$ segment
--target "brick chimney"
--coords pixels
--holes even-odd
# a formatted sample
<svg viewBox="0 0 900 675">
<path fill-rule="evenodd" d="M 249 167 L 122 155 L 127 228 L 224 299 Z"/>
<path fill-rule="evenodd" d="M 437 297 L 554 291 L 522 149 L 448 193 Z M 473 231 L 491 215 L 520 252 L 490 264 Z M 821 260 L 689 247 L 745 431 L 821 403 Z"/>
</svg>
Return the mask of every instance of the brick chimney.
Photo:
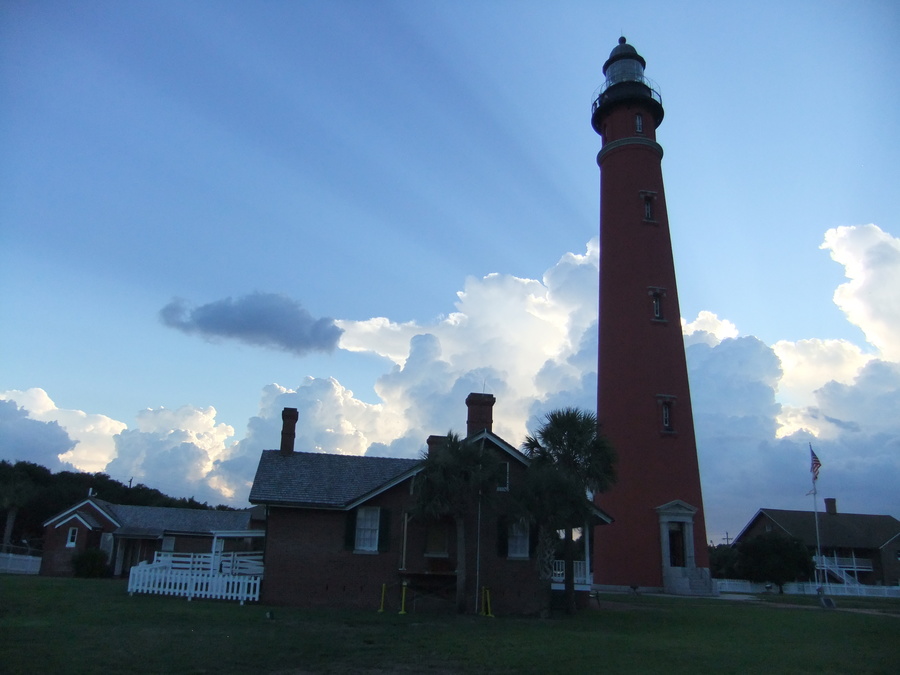
<svg viewBox="0 0 900 675">
<path fill-rule="evenodd" d="M 286 408 L 283 409 L 282 416 L 283 424 L 280 451 L 281 455 L 288 456 L 294 452 L 295 430 L 299 415 L 297 408 Z"/>
<path fill-rule="evenodd" d="M 430 455 L 439 450 L 445 443 L 448 436 L 429 435 L 426 441 L 427 445 L 427 454 Z"/>
<path fill-rule="evenodd" d="M 825 498 L 824 501 L 826 512 L 828 514 L 834 515 L 837 514 L 836 498 Z"/>
<path fill-rule="evenodd" d="M 467 436 L 471 436 L 478 433 L 483 430 L 492 431 L 492 412 L 493 406 L 496 400 L 495 396 L 491 394 L 486 394 L 470 393 L 465 401 L 468 409 L 467 430 Z"/>
</svg>

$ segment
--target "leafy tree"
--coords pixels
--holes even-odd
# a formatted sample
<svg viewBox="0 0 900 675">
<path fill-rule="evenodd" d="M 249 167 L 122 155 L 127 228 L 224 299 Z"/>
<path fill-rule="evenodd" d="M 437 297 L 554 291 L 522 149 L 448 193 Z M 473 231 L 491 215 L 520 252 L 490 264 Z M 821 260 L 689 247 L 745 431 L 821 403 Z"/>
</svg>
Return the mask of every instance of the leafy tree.
<svg viewBox="0 0 900 675">
<path fill-rule="evenodd" d="M 539 536 L 539 545 L 545 546 L 551 541 L 547 529 L 564 529 L 565 591 L 567 613 L 575 613 L 573 528 L 582 526 L 588 520 L 590 508 L 586 497 L 588 492 L 597 493 L 607 490 L 615 481 L 615 452 L 599 431 L 596 415 L 591 412 L 569 407 L 552 411 L 547 414 L 534 436 L 527 436 L 521 450 L 531 459 L 528 482 L 532 490 L 546 490 L 552 486 L 553 494 L 533 495 L 530 499 L 533 516 L 544 533 Z"/>
<path fill-rule="evenodd" d="M 19 511 L 36 494 L 36 487 L 26 471 L 20 470 L 4 461 L 0 470 L 0 510 L 4 510 L 6 514 L 2 542 L 2 550 L 9 550 L 11 543 L 13 530 Z"/>
<path fill-rule="evenodd" d="M 712 578 L 734 579 L 739 578 L 736 566 L 738 558 L 738 550 L 734 547 L 728 544 L 721 544 L 716 546 L 709 546 L 708 548 L 710 563 L 710 570 Z"/>
<path fill-rule="evenodd" d="M 105 552 L 96 548 L 88 548 L 72 557 L 71 561 L 75 577 L 90 578 L 97 578 L 109 576 L 110 572 L 107 563 L 107 556 Z"/>
<path fill-rule="evenodd" d="M 491 499 L 500 478 L 500 463 L 494 451 L 485 451 L 484 443 L 473 443 L 451 432 L 446 437 L 442 445 L 434 448 L 425 457 L 420 479 L 416 481 L 417 499 L 416 513 L 423 517 L 436 520 L 445 517 L 451 518 L 455 524 L 457 561 L 456 578 L 456 610 L 463 614 L 466 610 L 466 543 L 467 539 L 466 522 L 473 517 L 480 499 Z"/>
<path fill-rule="evenodd" d="M 736 568 L 741 577 L 756 582 L 768 582 L 778 585 L 780 594 L 783 594 L 783 584 L 801 578 L 808 578 L 814 573 L 815 565 L 805 545 L 798 539 L 774 531 L 759 535 L 738 545 L 738 556 Z"/>
<path fill-rule="evenodd" d="M 139 483 L 131 487 L 116 480 L 103 472 L 89 473 L 73 471 L 64 471 L 53 473 L 45 467 L 28 461 L 18 461 L 13 464 L 0 459 L 0 519 L 5 517 L 11 542 L 30 541 L 41 541 L 44 521 L 88 497 L 89 490 L 95 496 L 115 504 L 203 509 L 213 508 L 192 498 L 172 498 L 158 490 Z M 31 487 L 23 491 L 15 486 L 21 484 Z M 4 527 L 4 538 L 7 531 Z M 230 507 L 216 507 L 226 509 Z"/>
</svg>

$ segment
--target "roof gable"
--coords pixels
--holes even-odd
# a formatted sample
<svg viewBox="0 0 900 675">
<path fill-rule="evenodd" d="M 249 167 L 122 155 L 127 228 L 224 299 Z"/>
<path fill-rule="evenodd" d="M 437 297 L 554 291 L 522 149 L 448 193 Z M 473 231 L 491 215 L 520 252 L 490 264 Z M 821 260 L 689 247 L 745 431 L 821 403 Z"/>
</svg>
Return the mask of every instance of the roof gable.
<svg viewBox="0 0 900 675">
<path fill-rule="evenodd" d="M 530 460 L 516 448 L 492 432 L 485 429 L 465 439 L 470 443 L 477 443 L 483 441 L 491 443 L 504 454 L 513 459 L 526 466 L 530 465 Z"/>
<path fill-rule="evenodd" d="M 119 527 L 121 524 L 108 509 L 109 503 L 96 498 L 88 498 L 80 502 L 45 521 L 42 525 L 45 527 L 55 523 L 55 528 L 71 518 L 74 514 L 79 513 L 83 516 L 91 512 L 106 520 L 114 527 Z M 103 525 L 96 520 L 93 520 L 92 525 L 82 518 L 82 522 L 89 527 L 99 527 Z"/>
</svg>

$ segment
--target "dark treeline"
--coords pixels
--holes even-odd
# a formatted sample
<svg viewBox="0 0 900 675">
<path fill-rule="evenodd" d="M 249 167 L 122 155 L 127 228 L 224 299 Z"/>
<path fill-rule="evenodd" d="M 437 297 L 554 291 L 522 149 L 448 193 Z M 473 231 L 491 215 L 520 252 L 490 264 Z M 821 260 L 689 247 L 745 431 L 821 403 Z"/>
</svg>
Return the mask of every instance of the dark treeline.
<svg viewBox="0 0 900 675">
<path fill-rule="evenodd" d="M 226 506 L 211 507 L 192 498 L 174 498 L 140 483 L 130 487 L 101 472 L 91 473 L 64 471 L 53 473 L 45 467 L 28 461 L 19 461 L 12 463 L 0 459 L 0 524 L 4 545 L 25 546 L 23 539 L 31 548 L 40 548 L 43 535 L 42 523 L 51 517 L 87 498 L 90 491 L 95 497 L 117 504 L 184 508 L 229 510 Z"/>
</svg>

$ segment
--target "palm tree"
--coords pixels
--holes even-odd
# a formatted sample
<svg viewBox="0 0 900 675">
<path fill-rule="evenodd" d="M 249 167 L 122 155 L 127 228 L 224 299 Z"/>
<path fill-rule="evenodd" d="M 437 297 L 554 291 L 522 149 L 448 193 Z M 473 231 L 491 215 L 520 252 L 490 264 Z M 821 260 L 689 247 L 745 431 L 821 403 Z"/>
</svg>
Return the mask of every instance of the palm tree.
<svg viewBox="0 0 900 675">
<path fill-rule="evenodd" d="M 457 567 L 456 572 L 456 609 L 463 614 L 466 610 L 466 521 L 473 516 L 480 499 L 489 498 L 494 492 L 499 479 L 500 463 L 495 453 L 484 449 L 484 443 L 473 443 L 450 431 L 441 446 L 435 448 L 425 456 L 423 469 L 416 483 L 417 499 L 417 515 L 436 520 L 448 516 L 454 521 L 456 532 Z"/>
<path fill-rule="evenodd" d="M 596 415 L 591 412 L 569 407 L 552 411 L 546 415 L 534 436 L 527 436 L 521 450 L 532 460 L 528 471 L 533 473 L 532 484 L 553 485 L 554 495 L 545 495 L 539 505 L 542 528 L 557 527 L 564 530 L 565 590 L 567 613 L 575 613 L 573 527 L 582 525 L 588 518 L 589 503 L 586 498 L 587 494 L 603 492 L 615 482 L 615 452 L 599 431 Z M 544 535 L 541 542 L 546 542 L 548 538 Z"/>
</svg>

